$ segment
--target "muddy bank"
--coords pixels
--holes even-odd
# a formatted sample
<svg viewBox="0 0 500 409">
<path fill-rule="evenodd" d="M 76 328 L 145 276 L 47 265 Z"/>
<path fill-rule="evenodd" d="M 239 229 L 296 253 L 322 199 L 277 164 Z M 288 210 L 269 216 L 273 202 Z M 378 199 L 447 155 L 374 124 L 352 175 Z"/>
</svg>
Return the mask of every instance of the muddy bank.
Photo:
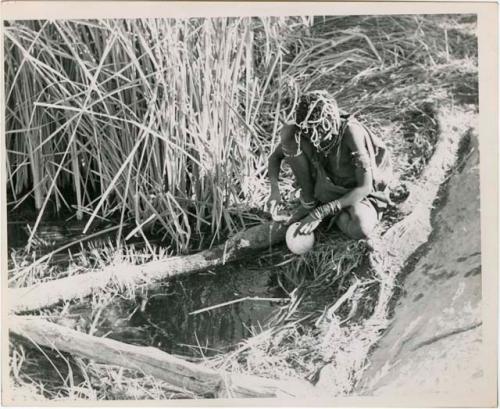
<svg viewBox="0 0 500 409">
<path fill-rule="evenodd" d="M 394 309 L 393 321 L 369 359 L 368 367 L 357 389 L 358 394 L 380 396 L 394 396 L 399 395 L 414 396 L 457 391 L 458 384 L 462 393 L 478 393 L 483 384 L 483 375 L 481 367 L 481 268 L 479 164 L 478 139 L 476 133 L 471 133 L 459 161 L 446 186 L 442 191 L 432 218 L 433 231 L 429 241 L 417 253 L 407 267 L 402 285 L 402 295 Z"/>
</svg>

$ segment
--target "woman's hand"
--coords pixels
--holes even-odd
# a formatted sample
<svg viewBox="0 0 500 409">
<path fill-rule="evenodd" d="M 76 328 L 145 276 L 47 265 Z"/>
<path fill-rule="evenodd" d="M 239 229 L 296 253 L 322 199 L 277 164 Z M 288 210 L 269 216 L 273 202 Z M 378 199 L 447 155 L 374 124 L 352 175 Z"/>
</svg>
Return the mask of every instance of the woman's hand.
<svg viewBox="0 0 500 409">
<path fill-rule="evenodd" d="M 266 205 L 266 209 L 268 210 L 274 222 L 287 222 L 291 217 L 287 214 L 279 214 L 280 210 L 282 210 L 281 201 L 281 196 L 279 190 L 272 190 L 270 196 L 267 201 Z"/>
<path fill-rule="evenodd" d="M 301 220 L 305 217 L 311 212 L 311 208 L 307 208 L 302 205 L 300 205 L 294 212 L 291 216 L 288 222 L 293 223 L 297 222 Z"/>
<path fill-rule="evenodd" d="M 299 234 L 309 234 L 311 233 L 318 227 L 322 220 L 317 218 L 311 213 L 309 213 L 306 217 L 301 220 L 300 223 L 299 227 L 296 229 L 295 236 Z"/>
<path fill-rule="evenodd" d="M 270 195 L 266 203 L 266 209 L 272 214 L 276 212 L 280 203 L 281 203 L 281 196 L 279 191 L 274 191 L 272 190 Z"/>
</svg>

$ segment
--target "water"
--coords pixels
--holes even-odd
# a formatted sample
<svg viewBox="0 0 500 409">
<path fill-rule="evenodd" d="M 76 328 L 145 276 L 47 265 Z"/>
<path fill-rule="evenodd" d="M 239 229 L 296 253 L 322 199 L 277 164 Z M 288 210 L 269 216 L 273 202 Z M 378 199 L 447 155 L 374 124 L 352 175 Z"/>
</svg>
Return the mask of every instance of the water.
<svg viewBox="0 0 500 409">
<path fill-rule="evenodd" d="M 129 300 L 116 296 L 111 303 L 103 307 L 95 327 L 94 335 L 104 336 L 131 344 L 157 347 L 170 353 L 195 356 L 210 355 L 225 351 L 264 326 L 270 317 L 280 306 L 279 302 L 254 299 L 257 298 L 284 298 L 284 293 L 276 284 L 276 274 L 269 262 L 260 261 L 258 257 L 253 259 L 230 264 L 182 278 L 158 283 L 155 287 L 146 291 L 138 289 L 135 300 Z M 40 249 L 39 256 L 74 240 L 79 236 L 82 226 L 57 222 L 46 222 L 40 226 L 40 236 L 45 238 L 48 245 Z M 97 312 L 92 310 L 90 298 L 73 305 L 59 323 L 87 332 L 92 326 Z M 8 234 L 10 248 L 20 247 L 26 243 L 27 237 L 24 223 L 10 223 Z M 242 301 L 196 314 L 189 314 L 197 310 L 245 297 L 255 298 Z M 55 262 L 63 267 L 69 261 L 66 253 L 62 252 Z"/>
<path fill-rule="evenodd" d="M 114 303 L 102 314 L 103 318 L 99 325 L 98 335 L 106 335 L 111 338 L 134 344 L 154 346 L 171 353 L 186 355 L 210 355 L 227 350 L 239 341 L 251 335 L 253 329 L 259 330 L 279 306 L 278 302 L 263 300 L 247 300 L 219 307 L 212 310 L 195 314 L 190 314 L 196 310 L 247 297 L 274 298 L 284 297 L 282 291 L 273 285 L 273 272 L 265 269 L 250 267 L 248 263 L 237 263 L 218 268 L 210 272 L 193 275 L 185 278 L 161 283 L 153 290 L 144 295 L 138 295 L 135 301 L 122 301 Z"/>
</svg>

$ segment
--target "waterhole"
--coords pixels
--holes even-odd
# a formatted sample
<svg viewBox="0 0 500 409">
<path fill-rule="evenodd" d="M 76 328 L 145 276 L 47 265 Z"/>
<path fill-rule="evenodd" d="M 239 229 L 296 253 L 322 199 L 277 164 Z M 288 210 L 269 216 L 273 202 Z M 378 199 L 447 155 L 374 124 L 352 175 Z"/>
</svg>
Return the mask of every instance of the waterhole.
<svg viewBox="0 0 500 409">
<path fill-rule="evenodd" d="M 90 297 L 75 303 L 56 319 L 58 323 L 84 332 L 117 340 L 130 344 L 158 347 L 166 352 L 189 356 L 208 356 L 227 351 L 239 342 L 264 328 L 269 319 L 281 306 L 280 300 L 287 295 L 276 282 L 276 273 L 270 265 L 254 259 L 229 264 L 188 276 L 157 283 L 147 289 L 138 288 L 130 298 L 117 294 L 106 303 L 92 304 Z M 46 247 L 44 253 L 75 240 L 76 230 L 65 224 L 64 231 L 59 224 L 47 223 L 39 226 L 40 235 L 51 245 Z M 9 228 L 9 247 L 20 247 L 26 243 L 27 236 L 22 224 L 11 224 Z M 55 259 L 62 267 L 69 262 L 64 252 Z M 37 256 L 43 256 L 44 249 L 42 245 Z"/>
</svg>

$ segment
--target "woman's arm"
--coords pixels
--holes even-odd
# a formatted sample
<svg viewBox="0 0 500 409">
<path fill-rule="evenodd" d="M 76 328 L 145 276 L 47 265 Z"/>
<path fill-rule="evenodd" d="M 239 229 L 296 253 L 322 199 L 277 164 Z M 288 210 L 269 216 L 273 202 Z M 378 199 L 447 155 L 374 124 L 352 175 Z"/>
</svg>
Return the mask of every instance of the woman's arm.
<svg viewBox="0 0 500 409">
<path fill-rule="evenodd" d="M 282 149 L 281 144 L 278 145 L 269 157 L 268 162 L 268 175 L 270 180 L 271 190 L 271 200 L 275 196 L 280 196 L 279 185 L 279 176 L 281 165 L 282 159 L 283 161 L 284 155 Z"/>
</svg>

